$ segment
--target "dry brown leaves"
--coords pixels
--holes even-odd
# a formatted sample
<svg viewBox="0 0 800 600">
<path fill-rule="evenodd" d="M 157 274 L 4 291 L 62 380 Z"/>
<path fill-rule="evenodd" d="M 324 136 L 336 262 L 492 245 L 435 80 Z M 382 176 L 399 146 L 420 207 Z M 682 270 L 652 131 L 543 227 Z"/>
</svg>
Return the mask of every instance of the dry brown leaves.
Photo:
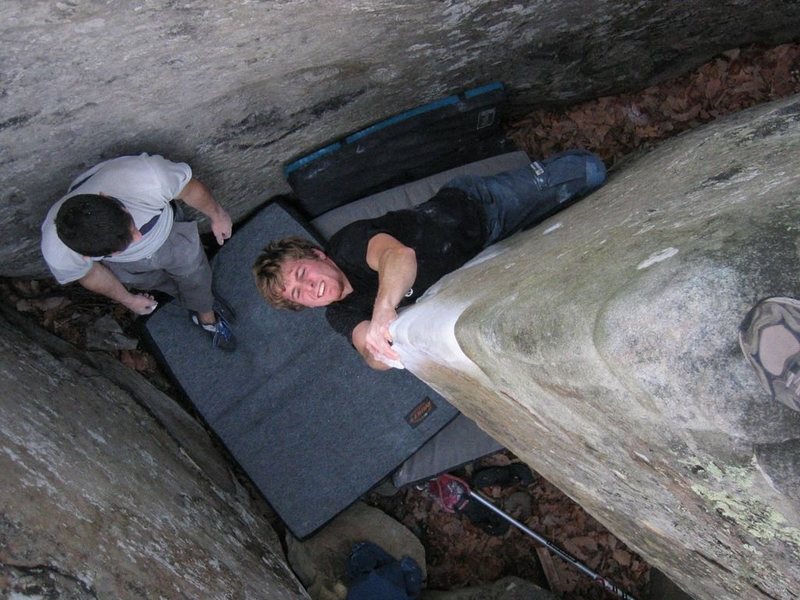
<svg viewBox="0 0 800 600">
<path fill-rule="evenodd" d="M 86 348 L 87 334 L 93 323 L 110 314 L 123 329 L 133 335 L 132 326 L 134 315 L 123 307 L 103 297 L 89 292 L 77 284 L 61 286 L 50 280 L 0 279 L 0 301 L 21 313 L 27 314 L 46 329 L 63 339 L 82 349 Z M 160 374 L 155 359 L 145 351 L 137 350 L 121 350 L 114 353 L 125 365 L 138 371 L 155 382 L 161 389 L 165 388 L 165 378 Z"/>
<path fill-rule="evenodd" d="M 461 515 L 445 512 L 441 506 L 427 491 L 410 488 L 390 499 L 371 494 L 369 501 L 392 515 L 422 539 L 426 549 L 428 579 L 427 587 L 431 589 L 454 589 L 492 582 L 504 576 L 513 575 L 532 581 L 545 588 L 548 584 L 537 555 L 538 542 L 513 526 L 501 536 L 490 535 Z M 642 597 L 649 580 L 649 567 L 645 561 L 616 538 L 598 522 L 546 480 L 537 476 L 531 485 L 486 488 L 479 491 L 490 498 L 496 506 L 510 513 L 509 500 L 521 494 L 529 496 L 531 501 L 528 514 L 513 514 L 526 526 L 572 556 L 591 569 L 636 597 Z M 551 562 L 557 576 L 550 587 L 565 600 L 603 600 L 613 597 L 591 578 L 551 553 Z M 479 462 L 475 469 L 508 463 L 510 454 L 500 453 Z M 468 480 L 471 469 L 460 474 Z"/>
<path fill-rule="evenodd" d="M 752 48 L 728 51 L 687 75 L 652 86 L 638 93 L 599 98 L 560 111 L 538 110 L 509 125 L 511 139 L 532 156 L 543 157 L 568 148 L 581 147 L 593 150 L 611 165 L 634 150 L 648 147 L 656 142 L 724 115 L 768 101 L 800 92 L 800 44 L 786 44 L 772 49 Z"/>
<path fill-rule="evenodd" d="M 86 307 L 72 300 L 68 291 L 52 282 L 33 280 L 0 280 L 0 300 L 15 310 L 27 314 L 46 328 L 60 337 L 80 347 L 85 340 L 85 326 L 88 321 Z"/>
</svg>

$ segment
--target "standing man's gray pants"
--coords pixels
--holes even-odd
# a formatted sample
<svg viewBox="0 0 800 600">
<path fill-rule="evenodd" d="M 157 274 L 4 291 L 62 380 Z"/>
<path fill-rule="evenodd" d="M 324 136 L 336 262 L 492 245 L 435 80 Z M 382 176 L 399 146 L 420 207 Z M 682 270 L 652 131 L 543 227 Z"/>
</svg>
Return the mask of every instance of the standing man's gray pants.
<svg viewBox="0 0 800 600">
<path fill-rule="evenodd" d="M 159 290 L 176 298 L 184 308 L 201 313 L 211 311 L 214 303 L 214 298 L 211 292 L 212 275 L 210 266 L 201 244 L 196 222 L 180 222 L 176 221 L 169 236 L 161 247 L 148 258 L 137 261 L 123 263 L 103 261 L 104 265 L 110 269 L 124 285 L 143 290 Z"/>
</svg>

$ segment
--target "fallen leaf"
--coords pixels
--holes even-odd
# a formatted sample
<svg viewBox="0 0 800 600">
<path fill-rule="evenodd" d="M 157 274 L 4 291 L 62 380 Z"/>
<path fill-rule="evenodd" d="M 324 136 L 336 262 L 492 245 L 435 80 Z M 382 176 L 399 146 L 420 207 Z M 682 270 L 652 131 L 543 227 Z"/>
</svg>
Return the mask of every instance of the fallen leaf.
<svg viewBox="0 0 800 600">
<path fill-rule="evenodd" d="M 617 563 L 625 568 L 631 564 L 632 557 L 630 553 L 625 550 L 619 549 L 613 551 L 612 556 Z"/>
</svg>

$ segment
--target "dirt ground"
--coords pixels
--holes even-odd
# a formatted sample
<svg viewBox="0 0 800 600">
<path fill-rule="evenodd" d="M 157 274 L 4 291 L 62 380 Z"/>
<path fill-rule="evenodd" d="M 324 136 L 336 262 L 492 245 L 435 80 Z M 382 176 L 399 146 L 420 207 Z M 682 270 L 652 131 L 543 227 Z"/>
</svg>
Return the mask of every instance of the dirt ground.
<svg viewBox="0 0 800 600">
<path fill-rule="evenodd" d="M 658 141 L 722 116 L 760 103 L 800 92 L 800 44 L 788 44 L 770 49 L 752 47 L 727 51 L 689 74 L 631 94 L 600 98 L 561 110 L 537 110 L 506 125 L 509 136 L 533 157 L 544 157 L 566 148 L 581 147 L 596 151 L 612 167 L 630 154 L 653 147 Z M 532 539 L 513 527 L 501 535 L 490 535 L 461 515 L 448 513 L 425 491 L 409 488 L 389 497 L 371 493 L 368 500 L 402 522 L 420 537 L 427 550 L 428 588 L 449 589 L 493 581 L 505 575 L 516 575 L 552 588 L 567 600 L 594 600 L 614 597 L 571 566 L 540 550 Z M 481 490 L 532 529 L 641 600 L 647 597 L 649 565 L 551 484 L 536 475 L 530 485 L 494 486 Z M 48 280 L 0 280 L 0 301 L 37 319 L 43 326 L 80 347 L 97 346 L 97 339 L 116 339 L 109 348 L 124 364 L 144 374 L 161 390 L 179 397 L 152 357 L 136 345 L 132 316 L 123 308 L 87 292 L 77 284 L 61 287 Z M 503 452 L 457 473 L 467 479 L 483 467 L 510 464 L 515 458 Z M 108 314 L 121 328 L 113 333 L 109 327 Z"/>
</svg>

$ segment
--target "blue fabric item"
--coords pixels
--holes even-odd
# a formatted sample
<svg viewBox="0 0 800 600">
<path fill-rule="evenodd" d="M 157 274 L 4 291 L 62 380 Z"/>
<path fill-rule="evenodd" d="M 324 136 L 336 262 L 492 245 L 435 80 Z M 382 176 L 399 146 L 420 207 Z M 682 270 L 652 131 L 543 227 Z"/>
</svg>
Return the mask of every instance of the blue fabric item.
<svg viewBox="0 0 800 600">
<path fill-rule="evenodd" d="M 421 570 L 415 561 L 407 555 L 399 562 L 377 545 L 370 542 L 361 542 L 354 545 L 347 566 L 347 574 L 351 581 L 346 600 L 419 600 L 423 583 Z"/>
<path fill-rule="evenodd" d="M 601 159 L 586 150 L 570 150 L 541 161 L 536 161 L 525 167 L 491 176 L 462 176 L 449 181 L 445 187 L 460 189 L 483 203 L 488 231 L 486 247 L 528 227 L 536 224 L 575 200 L 604 184 L 606 177 L 606 169 Z"/>
</svg>

